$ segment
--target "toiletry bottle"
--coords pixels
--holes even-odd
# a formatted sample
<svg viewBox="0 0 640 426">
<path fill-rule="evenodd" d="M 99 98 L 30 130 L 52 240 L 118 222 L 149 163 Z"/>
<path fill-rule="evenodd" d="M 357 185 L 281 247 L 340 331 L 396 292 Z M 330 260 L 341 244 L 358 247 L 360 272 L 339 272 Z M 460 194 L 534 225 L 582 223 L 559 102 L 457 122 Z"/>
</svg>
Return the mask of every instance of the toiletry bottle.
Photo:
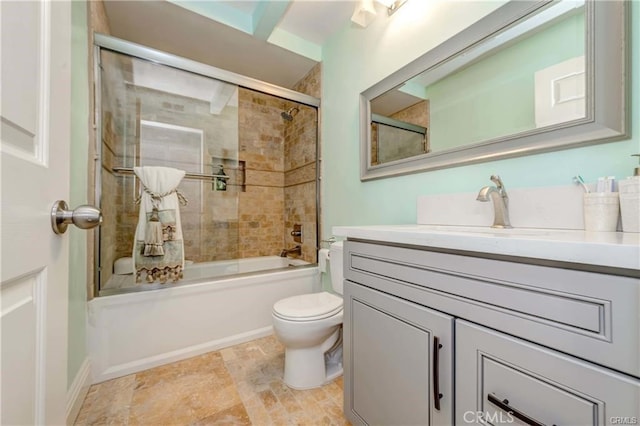
<svg viewBox="0 0 640 426">
<path fill-rule="evenodd" d="M 640 232 L 640 166 L 634 168 L 634 175 L 625 179 L 618 181 L 618 188 L 620 199 L 620 208 L 623 232 Z M 640 154 L 634 154 L 633 156 L 640 157 Z"/>
<path fill-rule="evenodd" d="M 228 178 L 225 172 L 224 173 L 223 165 L 220 165 L 219 168 L 218 172 L 215 174 L 217 175 L 215 179 L 215 190 L 218 191 L 226 191 L 227 185 L 227 180 Z"/>
</svg>

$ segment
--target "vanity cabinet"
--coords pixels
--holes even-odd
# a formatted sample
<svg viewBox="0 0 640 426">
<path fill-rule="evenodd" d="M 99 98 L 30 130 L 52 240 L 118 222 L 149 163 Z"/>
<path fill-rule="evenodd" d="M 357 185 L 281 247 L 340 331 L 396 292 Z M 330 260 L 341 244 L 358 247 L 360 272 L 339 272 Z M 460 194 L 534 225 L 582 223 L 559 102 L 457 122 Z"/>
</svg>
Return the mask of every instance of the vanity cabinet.
<svg viewBox="0 0 640 426">
<path fill-rule="evenodd" d="M 476 253 L 446 251 L 422 247 L 405 247 L 374 242 L 347 240 L 344 245 L 345 299 L 344 337 L 345 395 L 345 414 L 353 424 L 492 424 L 569 425 L 640 424 L 640 394 L 639 325 L 640 281 L 635 277 L 570 268 L 568 264 L 532 263 L 531 259 L 505 258 L 498 260 Z"/>
<path fill-rule="evenodd" d="M 345 289 L 348 298 L 345 304 L 345 313 L 349 318 L 349 327 L 345 329 L 344 338 L 350 342 L 347 356 L 352 360 L 350 372 L 350 402 L 353 424 L 400 425 L 452 424 L 453 416 L 453 317 L 379 292 L 346 282 Z"/>
<path fill-rule="evenodd" d="M 581 360 L 463 320 L 456 320 L 456 424 L 476 423 L 481 414 L 489 423 L 522 423 L 532 425 L 601 425 L 615 423 L 617 417 L 630 419 L 627 423 L 640 422 L 640 381 Z"/>
</svg>

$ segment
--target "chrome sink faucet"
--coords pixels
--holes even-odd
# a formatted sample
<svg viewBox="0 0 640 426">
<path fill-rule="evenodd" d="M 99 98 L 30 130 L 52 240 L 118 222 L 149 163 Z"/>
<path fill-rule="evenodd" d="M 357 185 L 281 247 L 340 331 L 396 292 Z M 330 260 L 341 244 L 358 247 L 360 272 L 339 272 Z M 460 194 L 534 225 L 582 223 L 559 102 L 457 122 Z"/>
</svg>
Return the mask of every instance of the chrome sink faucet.
<svg viewBox="0 0 640 426">
<path fill-rule="evenodd" d="M 494 209 L 494 222 L 491 228 L 512 228 L 509 218 L 508 205 L 508 196 L 505 188 L 499 176 L 493 175 L 489 178 L 497 186 L 486 186 L 481 189 L 477 197 L 477 201 L 488 202 L 490 197 L 493 203 Z"/>
</svg>

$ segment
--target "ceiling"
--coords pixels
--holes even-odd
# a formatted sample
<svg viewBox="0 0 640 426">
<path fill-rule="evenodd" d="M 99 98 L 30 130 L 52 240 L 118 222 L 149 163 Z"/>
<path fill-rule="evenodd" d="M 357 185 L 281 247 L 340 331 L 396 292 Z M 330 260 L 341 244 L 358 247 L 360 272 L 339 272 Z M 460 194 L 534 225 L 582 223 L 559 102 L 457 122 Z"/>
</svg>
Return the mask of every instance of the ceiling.
<svg viewBox="0 0 640 426">
<path fill-rule="evenodd" d="M 333 34 L 349 24 L 357 2 L 353 0 L 227 0 L 223 1 L 175 0 L 169 1 L 161 0 L 139 1 L 103 0 L 112 35 L 130 41 L 284 87 L 290 88 L 322 59 L 322 44 Z"/>
</svg>

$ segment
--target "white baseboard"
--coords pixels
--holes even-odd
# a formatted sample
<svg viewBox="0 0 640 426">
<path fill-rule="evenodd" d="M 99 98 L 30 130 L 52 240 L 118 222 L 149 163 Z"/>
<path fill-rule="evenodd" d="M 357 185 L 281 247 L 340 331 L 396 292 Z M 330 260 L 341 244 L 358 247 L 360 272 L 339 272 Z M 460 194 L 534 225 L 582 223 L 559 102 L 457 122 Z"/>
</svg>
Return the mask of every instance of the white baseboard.
<svg viewBox="0 0 640 426">
<path fill-rule="evenodd" d="M 68 425 L 73 425 L 82 405 L 91 384 L 91 378 L 90 374 L 91 368 L 89 358 L 86 358 L 80 368 L 67 392 L 66 423 Z"/>
</svg>

